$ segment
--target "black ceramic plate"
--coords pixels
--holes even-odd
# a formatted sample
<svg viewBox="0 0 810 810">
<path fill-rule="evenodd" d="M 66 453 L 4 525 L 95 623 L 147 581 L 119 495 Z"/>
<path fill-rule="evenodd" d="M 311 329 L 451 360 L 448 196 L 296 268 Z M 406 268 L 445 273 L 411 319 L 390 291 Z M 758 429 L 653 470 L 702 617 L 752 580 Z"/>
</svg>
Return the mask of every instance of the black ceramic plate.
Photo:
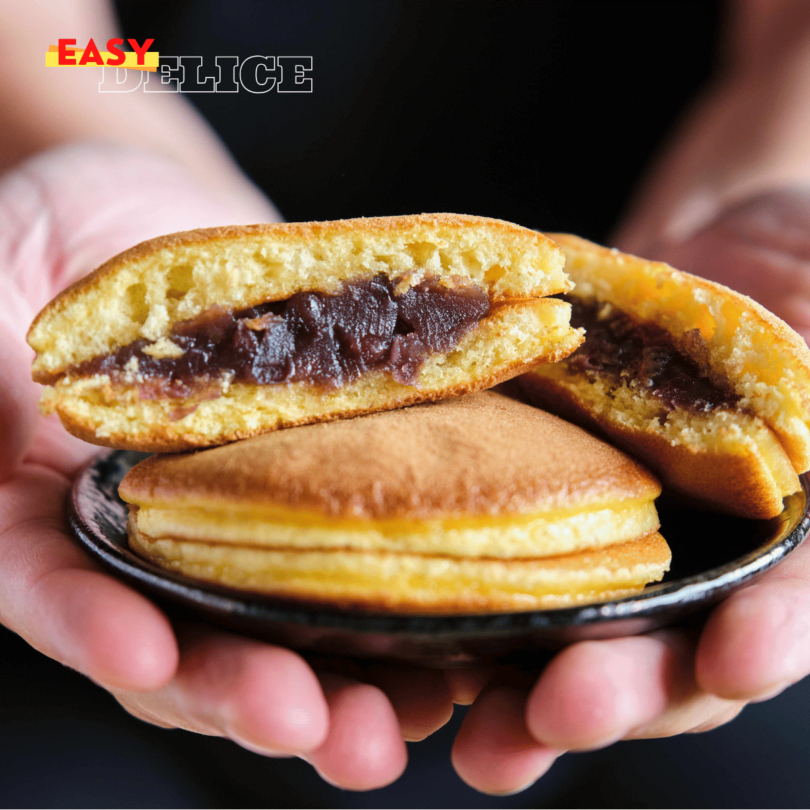
<svg viewBox="0 0 810 810">
<path fill-rule="evenodd" d="M 673 550 L 673 567 L 664 581 L 633 597 L 572 608 L 527 612 L 459 616 L 374 614 L 322 609 L 219 587 L 171 574 L 134 555 L 127 546 L 125 506 L 117 494 L 118 483 L 129 469 L 145 456 L 127 451 L 113 451 L 96 458 L 83 472 L 74 485 L 70 508 L 70 525 L 82 545 L 98 560 L 136 588 L 150 595 L 170 611 L 193 615 L 245 634 L 320 653 L 389 659 L 434 666 L 462 666 L 497 660 L 542 660 L 543 650 L 587 638 L 607 638 L 639 633 L 673 623 L 711 605 L 772 567 L 798 547 L 810 529 L 806 478 L 802 479 L 803 491 L 787 499 L 784 512 L 772 521 L 749 521 L 670 506 L 660 505 L 661 531 Z"/>
</svg>

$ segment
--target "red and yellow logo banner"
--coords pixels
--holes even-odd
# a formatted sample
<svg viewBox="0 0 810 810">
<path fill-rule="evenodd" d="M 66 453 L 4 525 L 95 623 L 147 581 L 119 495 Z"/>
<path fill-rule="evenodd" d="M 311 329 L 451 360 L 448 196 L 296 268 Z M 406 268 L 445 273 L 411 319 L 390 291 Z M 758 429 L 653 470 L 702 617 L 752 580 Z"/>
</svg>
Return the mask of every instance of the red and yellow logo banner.
<svg viewBox="0 0 810 810">
<path fill-rule="evenodd" d="M 133 50 L 129 52 L 123 51 L 120 46 L 124 44 L 124 38 L 112 38 L 106 43 L 107 51 L 100 51 L 92 38 L 85 48 L 76 48 L 76 39 L 59 39 L 58 45 L 49 47 L 46 57 L 46 66 L 104 66 L 116 67 L 154 72 L 158 69 L 159 52 L 149 50 L 155 39 L 146 39 L 142 45 L 134 39 L 126 40 Z"/>
</svg>

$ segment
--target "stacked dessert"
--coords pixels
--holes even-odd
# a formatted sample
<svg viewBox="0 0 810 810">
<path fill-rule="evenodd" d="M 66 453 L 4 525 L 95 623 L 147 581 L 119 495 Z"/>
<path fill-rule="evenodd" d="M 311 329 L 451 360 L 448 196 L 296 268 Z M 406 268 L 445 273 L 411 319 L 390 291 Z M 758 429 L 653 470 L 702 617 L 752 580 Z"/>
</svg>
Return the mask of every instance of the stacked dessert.
<svg viewBox="0 0 810 810">
<path fill-rule="evenodd" d="M 307 600 L 406 612 L 465 612 L 546 608 L 626 595 L 663 576 L 671 555 L 661 535 L 654 500 L 660 492 L 659 482 L 638 463 L 580 429 L 530 406 L 489 391 L 437 403 L 281 431 L 197 453 L 155 456 L 133 468 L 119 489 L 130 506 L 130 538 L 134 549 L 160 565 L 200 579 Z"/>
<path fill-rule="evenodd" d="M 519 375 L 534 398 L 616 441 L 651 464 L 672 490 L 747 516 L 772 515 L 810 464 L 810 354 L 794 332 L 747 299 L 661 265 L 653 265 L 562 236 L 576 290 L 566 274 L 564 252 L 548 237 L 501 221 L 451 215 L 419 216 L 215 229 L 161 237 L 128 250 L 64 292 L 41 312 L 29 331 L 36 380 L 46 384 L 42 410 L 57 413 L 69 431 L 95 444 L 165 453 L 137 465 L 123 481 L 119 492 L 129 504 L 132 548 L 159 566 L 226 586 L 333 605 L 411 612 L 473 612 L 556 607 L 625 595 L 661 578 L 669 566 L 670 552 L 660 534 L 654 502 L 661 485 L 641 464 L 583 430 L 522 402 L 482 390 Z"/>
</svg>

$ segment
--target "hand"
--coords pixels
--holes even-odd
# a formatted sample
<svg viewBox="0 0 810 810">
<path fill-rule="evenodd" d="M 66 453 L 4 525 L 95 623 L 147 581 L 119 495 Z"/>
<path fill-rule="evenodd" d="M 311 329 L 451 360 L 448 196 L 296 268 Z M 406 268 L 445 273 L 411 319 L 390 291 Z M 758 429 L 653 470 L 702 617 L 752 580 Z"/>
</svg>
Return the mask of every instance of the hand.
<svg viewBox="0 0 810 810">
<path fill-rule="evenodd" d="M 502 670 L 447 674 L 456 702 L 473 702 L 455 742 L 452 761 L 461 778 L 476 789 L 493 794 L 514 792 L 530 785 L 546 771 L 561 752 L 595 749 L 619 740 L 658 737 L 710 730 L 733 719 L 747 703 L 768 699 L 810 673 L 810 543 L 806 543 L 777 568 L 717 606 L 699 635 L 672 628 L 636 637 L 576 643 L 556 655 L 538 677 Z M 748 294 L 791 323 L 806 339 L 810 337 L 810 192 L 792 189 L 761 194 L 730 207 L 683 243 L 633 246 L 638 254 L 668 261 L 678 268 L 709 278 Z"/>
<path fill-rule="evenodd" d="M 449 719 L 453 707 L 442 673 L 378 666 L 315 670 L 295 652 L 233 635 L 204 625 L 173 627 L 163 613 L 147 599 L 97 568 L 67 534 L 63 508 L 75 469 L 99 450 L 72 438 L 56 422 L 37 416 L 38 387 L 30 381 L 31 352 L 24 343 L 25 332 L 35 313 L 62 287 L 136 242 L 164 233 L 196 227 L 277 220 L 276 211 L 244 180 L 244 194 L 208 191 L 177 165 L 151 155 L 119 147 L 84 144 L 60 149 L 29 161 L 0 179 L 0 369 L 0 434 L 4 450 L 0 460 L 0 620 L 41 652 L 83 673 L 111 692 L 133 715 L 157 725 L 228 737 L 246 748 L 271 756 L 302 756 L 331 784 L 358 790 L 380 787 L 396 779 L 407 764 L 404 740 L 422 739 Z"/>
</svg>

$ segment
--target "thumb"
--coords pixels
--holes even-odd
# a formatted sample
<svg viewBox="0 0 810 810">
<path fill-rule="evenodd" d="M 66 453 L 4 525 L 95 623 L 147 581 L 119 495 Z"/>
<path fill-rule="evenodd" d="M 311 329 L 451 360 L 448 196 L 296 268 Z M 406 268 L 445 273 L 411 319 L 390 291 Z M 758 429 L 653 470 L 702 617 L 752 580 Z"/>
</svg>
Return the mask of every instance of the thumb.
<svg viewBox="0 0 810 810">
<path fill-rule="evenodd" d="M 279 220 L 277 210 L 244 179 L 244 194 L 234 191 L 212 193 L 186 169 L 160 156 L 119 145 L 88 143 L 64 146 L 36 156 L 0 178 L 0 292 L 3 302 L 0 314 L 0 439 L 4 452 L 0 458 L 0 480 L 8 476 L 39 436 L 48 437 L 35 406 L 40 388 L 30 380 L 30 365 L 34 355 L 25 343 L 25 334 L 34 314 L 60 290 L 117 253 L 145 239 L 180 230 L 218 225 Z M 72 461 L 52 460 L 59 469 L 75 466 L 77 450 L 49 441 L 47 447 L 71 453 Z"/>
<path fill-rule="evenodd" d="M 156 154 L 114 144 L 81 143 L 58 147 L 28 160 L 0 181 L 0 233 L 11 235 L 0 240 L 0 257 L 11 261 L 2 264 L 39 310 L 55 293 L 120 252 L 144 240 L 173 232 L 205 227 L 280 220 L 277 210 L 244 177 L 244 194 L 210 190 L 184 167 Z"/>
<path fill-rule="evenodd" d="M 0 310 L 0 445 L 4 451 L 0 455 L 0 482 L 6 480 L 24 455 L 31 442 L 36 429 L 37 415 L 36 404 L 38 396 L 37 386 L 31 381 L 30 368 L 33 353 L 20 338 L 19 327 L 20 315 L 25 319 L 30 319 L 30 307 L 12 287 L 0 279 L 0 294 L 5 305 Z"/>
</svg>

